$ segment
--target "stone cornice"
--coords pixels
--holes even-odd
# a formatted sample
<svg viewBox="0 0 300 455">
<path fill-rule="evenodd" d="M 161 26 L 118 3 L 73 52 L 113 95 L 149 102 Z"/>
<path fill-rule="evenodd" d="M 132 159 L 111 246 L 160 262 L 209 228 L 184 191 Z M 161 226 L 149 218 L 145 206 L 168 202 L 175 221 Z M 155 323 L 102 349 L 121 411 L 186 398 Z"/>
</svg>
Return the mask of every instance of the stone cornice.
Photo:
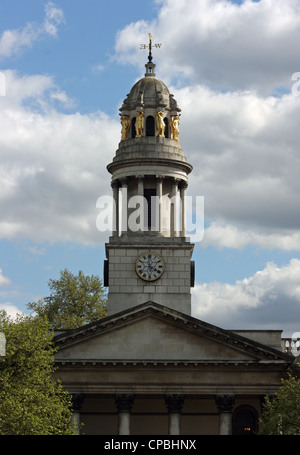
<svg viewBox="0 0 300 455">
<path fill-rule="evenodd" d="M 182 170 L 188 174 L 192 171 L 193 168 L 192 165 L 184 161 L 177 160 L 168 158 L 161 158 L 157 156 L 150 157 L 140 157 L 128 159 L 122 159 L 122 160 L 110 163 L 107 167 L 107 169 L 112 175 L 116 170 L 120 169 L 125 170 L 123 169 L 129 168 L 136 165 L 140 166 L 145 165 L 159 168 L 161 166 L 165 166 L 169 168 L 171 173 L 171 169 L 178 169 Z M 137 174 L 135 170 L 134 175 Z"/>
<path fill-rule="evenodd" d="M 54 343 L 60 348 L 64 348 L 101 334 L 105 333 L 128 324 L 132 321 L 144 318 L 150 315 L 162 320 L 167 321 L 176 326 L 199 335 L 204 336 L 214 342 L 218 342 L 224 345 L 241 351 L 246 352 L 254 357 L 254 362 L 266 363 L 271 362 L 291 364 L 293 363 L 294 358 L 288 354 L 249 339 L 207 323 L 200 320 L 177 311 L 152 302 L 147 302 L 114 315 L 109 316 L 94 323 L 89 324 L 79 328 L 61 333 L 54 337 Z M 178 363 L 180 360 L 173 362 L 168 360 L 167 363 Z M 251 363 L 251 361 L 246 360 L 245 363 Z M 126 360 L 122 360 L 121 363 Z"/>
<path fill-rule="evenodd" d="M 141 360 L 143 359 L 135 360 L 113 359 L 112 360 L 94 359 L 56 359 L 54 364 L 71 367 L 82 366 L 88 366 L 95 367 L 99 366 L 110 367 L 159 367 L 157 368 L 174 367 L 189 368 L 194 367 L 227 368 L 227 369 L 231 368 L 235 369 L 240 367 L 244 367 L 254 369 L 263 367 L 268 368 L 273 368 L 279 365 L 285 365 L 288 363 L 284 360 L 274 361 L 262 361 L 236 360 L 232 361 L 228 360 L 188 360 L 190 361 L 182 360 Z"/>
</svg>

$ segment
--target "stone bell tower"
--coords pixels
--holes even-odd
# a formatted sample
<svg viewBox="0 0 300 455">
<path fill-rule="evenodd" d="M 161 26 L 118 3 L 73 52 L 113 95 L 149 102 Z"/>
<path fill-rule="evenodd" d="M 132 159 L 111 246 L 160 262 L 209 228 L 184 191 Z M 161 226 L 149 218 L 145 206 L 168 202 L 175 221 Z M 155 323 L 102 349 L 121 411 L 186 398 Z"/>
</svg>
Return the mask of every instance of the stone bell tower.
<svg viewBox="0 0 300 455">
<path fill-rule="evenodd" d="M 194 281 L 194 263 L 191 259 L 194 246 L 186 236 L 186 208 L 185 201 L 188 175 L 193 169 L 187 162 L 178 137 L 180 112 L 177 103 L 165 84 L 156 77 L 150 43 L 150 49 L 145 76 L 134 85 L 124 101 L 120 111 L 122 128 L 119 147 L 113 160 L 107 167 L 112 176 L 111 183 L 114 201 L 113 232 L 106 246 L 106 259 L 104 265 L 104 284 L 109 287 L 108 300 L 108 314 L 111 315 L 148 301 L 152 301 L 187 314 L 191 315 L 191 298 L 190 289 Z"/>
</svg>

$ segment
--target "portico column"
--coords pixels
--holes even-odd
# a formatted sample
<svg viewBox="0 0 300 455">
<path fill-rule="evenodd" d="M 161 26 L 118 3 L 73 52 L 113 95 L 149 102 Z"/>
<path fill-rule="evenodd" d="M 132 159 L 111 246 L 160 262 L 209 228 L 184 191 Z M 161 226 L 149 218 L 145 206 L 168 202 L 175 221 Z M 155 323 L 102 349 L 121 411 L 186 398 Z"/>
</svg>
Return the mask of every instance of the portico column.
<svg viewBox="0 0 300 455">
<path fill-rule="evenodd" d="M 186 235 L 186 194 L 187 182 L 183 181 L 180 184 L 180 191 L 181 211 L 181 226 L 180 235 L 181 237 L 185 237 Z"/>
<path fill-rule="evenodd" d="M 113 191 L 113 233 L 112 233 L 114 237 L 118 237 L 119 233 L 119 184 L 117 180 L 116 180 L 111 183 L 111 184 Z"/>
<path fill-rule="evenodd" d="M 235 395 L 216 395 L 215 399 L 219 412 L 219 435 L 232 435 L 232 411 L 235 399 Z"/>
<path fill-rule="evenodd" d="M 134 394 L 116 394 L 115 399 L 117 407 L 119 412 L 118 433 L 120 435 L 130 435 L 130 414 L 134 400 Z"/>
<path fill-rule="evenodd" d="M 180 435 L 181 429 L 181 412 L 184 400 L 184 396 L 177 394 L 165 394 L 165 400 L 168 411 L 169 418 L 169 422 L 168 429 L 169 427 L 168 435 Z"/>
<path fill-rule="evenodd" d="M 158 211 L 157 209 L 158 215 L 158 233 L 161 234 L 162 232 L 162 188 L 163 178 L 164 177 L 160 176 L 156 178 L 156 193 L 158 197 Z"/>
<path fill-rule="evenodd" d="M 120 180 L 122 193 L 122 220 L 121 233 L 122 235 L 127 234 L 128 213 L 128 197 L 127 199 L 128 191 L 128 178 L 124 178 Z"/>
<path fill-rule="evenodd" d="M 72 406 L 73 410 L 72 419 L 75 424 L 75 434 L 78 435 L 80 434 L 80 412 L 83 400 L 83 394 L 72 394 L 71 398 L 72 400 Z"/>
<path fill-rule="evenodd" d="M 178 183 L 178 179 L 174 178 L 172 180 L 172 192 L 171 203 L 170 218 L 171 236 L 176 238 L 177 234 L 177 199 Z"/>
</svg>

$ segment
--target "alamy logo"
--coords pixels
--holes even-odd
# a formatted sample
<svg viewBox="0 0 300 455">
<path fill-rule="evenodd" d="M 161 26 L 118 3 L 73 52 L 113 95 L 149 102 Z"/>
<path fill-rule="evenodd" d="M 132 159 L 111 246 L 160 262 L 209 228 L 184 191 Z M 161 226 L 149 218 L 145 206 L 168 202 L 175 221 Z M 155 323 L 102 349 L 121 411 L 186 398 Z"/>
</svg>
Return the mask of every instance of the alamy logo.
<svg viewBox="0 0 300 455">
<path fill-rule="evenodd" d="M 292 85 L 292 94 L 295 96 L 299 96 L 300 94 L 300 72 L 295 72 L 296 73 L 293 73 L 291 78 L 293 81 L 297 81 Z"/>
<path fill-rule="evenodd" d="M 0 96 L 6 96 L 6 77 L 4 73 L 2 72 L 0 72 Z"/>
<path fill-rule="evenodd" d="M 191 242 L 199 242 L 203 240 L 204 232 L 204 196 L 186 196 L 183 208 L 178 197 L 166 198 L 161 199 L 157 196 L 153 196 L 149 199 L 142 196 L 134 196 L 127 199 L 127 193 L 122 193 L 120 199 L 118 206 L 111 195 L 107 195 L 99 197 L 96 203 L 96 208 L 100 210 L 96 220 L 96 227 L 101 232 L 108 232 L 117 231 L 118 234 L 130 231 L 134 233 L 145 232 L 155 232 L 168 233 L 172 236 L 190 237 Z"/>
</svg>

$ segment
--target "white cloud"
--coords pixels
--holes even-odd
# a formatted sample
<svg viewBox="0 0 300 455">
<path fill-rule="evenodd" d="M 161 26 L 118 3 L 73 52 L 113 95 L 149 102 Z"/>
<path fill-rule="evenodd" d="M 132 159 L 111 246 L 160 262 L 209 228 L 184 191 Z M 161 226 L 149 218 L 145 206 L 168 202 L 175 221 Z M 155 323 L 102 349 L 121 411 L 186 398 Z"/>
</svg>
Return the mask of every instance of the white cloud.
<svg viewBox="0 0 300 455">
<path fill-rule="evenodd" d="M 57 36 L 58 26 L 64 22 L 64 13 L 60 8 L 56 7 L 54 3 L 48 2 L 45 6 L 45 18 L 43 24 L 29 23 L 22 28 L 14 30 L 5 30 L 0 37 L 0 58 L 7 58 L 16 55 L 26 48 L 31 47 L 35 41 L 44 35 Z"/>
<path fill-rule="evenodd" d="M 205 218 L 207 225 L 204 241 L 216 240 L 218 245 L 240 248 L 248 244 L 253 244 L 268 248 L 299 249 L 300 227 L 300 217 L 299 204 L 300 188 L 298 174 L 300 159 L 298 148 L 300 135 L 296 120 L 300 114 L 300 99 L 288 94 L 280 98 L 270 97 L 265 98 L 250 92 L 232 92 L 224 93 L 216 92 L 202 86 L 195 86 L 175 91 L 177 100 L 182 109 L 181 130 L 181 142 L 189 162 L 195 166 L 189 178 L 190 182 L 188 194 L 205 196 Z"/>
<path fill-rule="evenodd" d="M 177 76 L 188 76 L 196 83 L 206 83 L 216 88 L 231 89 L 254 89 L 262 93 L 267 93 L 281 86 L 290 87 L 291 75 L 298 70 L 298 53 L 297 44 L 300 38 L 300 5 L 298 0 L 262 0 L 255 2 L 248 0 L 239 5 L 227 0 L 195 0 L 191 2 L 179 0 L 166 0 L 157 2 L 160 7 L 157 18 L 153 22 L 139 21 L 128 25 L 118 34 L 116 42 L 116 56 L 121 61 L 136 64 L 141 60 L 138 56 L 137 41 L 146 42 L 149 30 L 151 31 L 154 42 L 162 43 L 162 47 L 155 51 L 154 59 L 159 64 L 160 76 L 167 81 Z"/>
<path fill-rule="evenodd" d="M 159 1 L 157 18 L 152 22 L 140 21 L 130 24 L 118 33 L 116 41 L 115 58 L 124 63 L 130 62 L 143 70 L 141 63 L 147 60 L 147 50 L 143 61 L 136 42 L 145 43 L 151 30 L 154 43 L 162 43 L 162 48 L 153 50 L 157 76 L 166 82 L 182 109 L 180 137 L 187 159 L 195 168 L 190 176 L 188 194 L 204 196 L 206 229 L 203 244 L 239 248 L 249 245 L 287 250 L 300 250 L 299 176 L 300 160 L 299 150 L 300 132 L 297 119 L 300 115 L 300 98 L 291 93 L 293 73 L 298 70 L 297 42 L 300 38 L 300 5 L 298 0 L 262 0 L 255 2 L 248 0 L 239 5 L 227 0 L 197 0 L 190 2 L 179 0 Z M 277 88 L 285 86 L 286 94 L 271 95 Z"/>
<path fill-rule="evenodd" d="M 62 23 L 64 23 L 64 15 L 63 10 L 55 6 L 56 5 L 52 2 L 48 2 L 45 6 L 45 18 L 43 26 L 43 30 L 47 33 L 53 36 L 57 36 L 58 26 Z"/>
<path fill-rule="evenodd" d="M 75 102 L 71 99 L 68 96 L 65 91 L 62 91 L 58 90 L 53 92 L 52 91 L 51 98 L 54 100 L 59 101 L 62 105 L 63 106 L 67 108 L 72 108 L 75 106 Z"/>
<path fill-rule="evenodd" d="M 262 229 L 252 230 L 240 229 L 235 225 L 223 224 L 216 222 L 212 222 L 205 230 L 204 238 L 202 242 L 202 247 L 212 246 L 212 245 L 218 248 L 225 248 L 242 249 L 250 245 L 259 247 L 265 249 L 280 249 L 284 251 L 300 251 L 300 232 L 294 232 L 291 230 L 284 230 L 276 232 L 269 230 L 264 232 Z"/>
<path fill-rule="evenodd" d="M 93 243 L 103 241 L 103 237 L 96 228 L 96 202 L 99 196 L 110 193 L 110 178 L 105 166 L 112 160 L 120 135 L 120 123 L 101 112 L 83 116 L 79 113 L 65 114 L 58 112 L 52 102 L 58 92 L 51 78 L 44 76 L 20 76 L 14 71 L 6 71 L 8 91 L 7 96 L 0 99 L 2 106 L 0 113 L 0 138 L 1 156 L 0 173 L 2 189 L 0 196 L 0 238 L 27 238 L 37 241 L 72 241 L 86 243 Z"/>
<path fill-rule="evenodd" d="M 0 303 L 0 311 L 4 311 L 8 314 L 7 315 L 14 319 L 15 318 L 19 315 L 23 313 L 18 307 L 10 302 L 3 302 L 5 303 Z"/>
<path fill-rule="evenodd" d="M 203 244 L 232 248 L 243 248 L 248 245 L 300 251 L 299 177 L 300 157 L 298 150 L 300 135 L 298 124 L 300 113 L 300 98 L 291 94 L 275 97 L 266 93 L 281 80 L 281 69 L 285 64 L 285 57 L 277 41 L 292 42 L 298 31 L 300 7 L 296 1 L 274 2 L 274 0 L 246 1 L 239 6 L 228 1 L 197 1 L 188 3 L 180 0 L 169 1 L 157 2 L 160 7 L 157 19 L 151 25 L 145 21 L 132 23 L 118 34 L 116 45 L 116 57 L 136 64 L 141 61 L 141 51 L 137 49 L 137 42 L 145 43 L 151 30 L 154 42 L 164 43 L 161 49 L 155 51 L 158 76 L 170 81 L 180 67 L 185 75 L 192 76 L 192 82 L 181 81 L 180 88 L 169 85 L 182 110 L 180 137 L 187 159 L 194 167 L 190 180 L 188 194 L 204 196 L 206 229 Z M 0 98 L 1 157 L 0 173 L 1 183 L 0 205 L 1 211 L 0 238 L 28 237 L 33 239 L 55 241 L 72 240 L 88 242 L 102 241 L 104 237 L 95 229 L 96 212 L 95 205 L 98 197 L 110 193 L 109 177 L 105 166 L 112 160 L 120 135 L 119 122 L 102 113 L 83 115 L 77 112 L 67 115 L 57 110 L 61 107 L 74 107 L 74 101 L 55 84 L 52 77 L 43 75 L 19 75 L 13 71 L 6 71 L 7 96 Z M 228 83 L 235 90 L 224 92 L 216 89 L 213 78 L 207 79 L 211 87 L 203 85 L 205 66 L 217 80 L 216 61 L 222 55 L 222 68 Z M 56 28 L 64 19 L 60 9 L 48 2 L 45 21 L 52 21 Z M 263 57 L 268 45 L 273 48 L 268 60 L 274 74 L 269 85 L 269 70 Z M 246 66 L 248 72 L 245 81 L 242 67 L 248 57 L 253 64 Z M 296 66 L 297 61 L 292 48 L 290 56 Z M 240 75 L 242 82 L 236 80 L 235 72 Z M 256 47 L 258 36 L 261 40 L 260 47 Z M 245 44 L 244 54 L 238 47 Z M 252 90 L 251 79 L 258 90 Z M 218 41 L 217 55 L 215 47 Z"/>
<path fill-rule="evenodd" d="M 4 276 L 3 273 L 2 269 L 0 267 L 0 286 L 2 286 L 10 284 L 10 279 Z"/>
<path fill-rule="evenodd" d="M 280 267 L 273 263 L 268 263 L 264 269 L 257 272 L 251 277 L 238 281 L 234 284 L 228 284 L 217 282 L 205 283 L 194 288 L 192 295 L 193 315 L 199 318 L 228 329 L 243 329 L 250 328 L 281 329 L 290 330 L 291 333 L 299 330 L 300 292 L 300 260 L 292 259 L 286 266 Z"/>
<path fill-rule="evenodd" d="M 105 65 L 99 64 L 94 64 L 91 69 L 91 72 L 94 74 L 98 74 L 102 73 L 105 69 Z"/>
</svg>

